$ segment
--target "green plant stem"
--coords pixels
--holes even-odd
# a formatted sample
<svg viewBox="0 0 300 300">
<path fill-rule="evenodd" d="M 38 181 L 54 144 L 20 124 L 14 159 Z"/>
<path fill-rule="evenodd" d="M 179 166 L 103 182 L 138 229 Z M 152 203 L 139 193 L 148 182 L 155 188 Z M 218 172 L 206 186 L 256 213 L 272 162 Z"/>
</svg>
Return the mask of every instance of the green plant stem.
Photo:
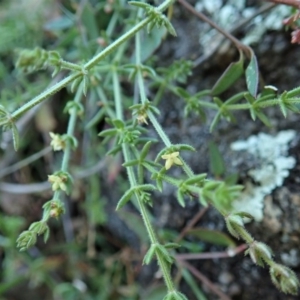
<svg viewBox="0 0 300 300">
<path fill-rule="evenodd" d="M 119 38 L 90 60 L 82 67 L 80 69 L 81 72 L 74 74 L 72 74 L 67 77 L 40 94 L 28 102 L 11 114 L 11 118 L 10 121 L 14 121 L 31 108 L 46 99 L 50 96 L 56 93 L 60 90 L 79 77 L 83 75 L 81 71 L 88 71 L 107 56 L 114 50 L 137 33 L 140 30 L 153 20 L 153 17 L 149 16 L 140 22 L 132 28 Z M 173 3 L 174 0 L 165 0 L 157 9 L 161 12 L 165 10 L 169 6 Z M 64 62 L 64 64 L 74 68 L 78 69 L 78 65 L 70 63 Z M 7 120 L 0 122 L 0 125 L 3 125 L 7 123 Z"/>
<path fill-rule="evenodd" d="M 114 11 L 114 12 L 110 20 L 106 30 L 106 35 L 109 37 L 111 37 L 113 33 L 119 17 L 120 15 L 119 11 Z"/>
<path fill-rule="evenodd" d="M 141 61 L 141 50 L 140 46 L 141 42 L 140 38 L 140 34 L 139 31 L 136 35 L 136 57 L 137 73 L 137 77 L 140 95 L 142 104 L 146 104 L 147 103 L 147 99 L 145 90 L 143 77 L 142 70 L 140 63 Z M 165 145 L 168 148 L 172 146 L 172 144 L 170 140 L 166 134 L 157 120 L 154 114 L 149 110 L 147 113 L 148 117 L 158 134 Z M 183 169 L 189 177 L 192 177 L 194 174 L 190 167 L 186 164 L 184 160 L 181 158 L 183 165 Z"/>
<path fill-rule="evenodd" d="M 64 60 L 60 60 L 61 66 L 63 68 L 69 70 L 77 71 L 81 71 L 82 70 L 82 66 L 81 66 L 77 64 L 72 63 Z"/>
<path fill-rule="evenodd" d="M 283 101 L 280 99 L 276 99 L 268 100 L 261 102 L 255 103 L 254 105 L 246 103 L 244 104 L 238 104 L 226 105 L 226 109 L 231 110 L 248 110 L 252 108 L 257 109 L 269 107 L 273 106 L 278 105 L 283 102 L 285 104 L 296 104 L 300 102 L 300 98 L 297 97 L 293 98 L 286 99 Z"/>
<path fill-rule="evenodd" d="M 114 89 L 115 101 L 116 117 L 121 120 L 123 120 L 123 109 L 121 95 L 119 81 L 117 70 L 117 68 L 115 65 L 112 69 L 113 88 Z"/>
<path fill-rule="evenodd" d="M 135 40 L 136 48 L 136 55 L 137 75 L 138 85 L 142 104 L 146 104 L 147 103 L 147 99 L 145 90 L 143 77 L 141 65 L 141 48 L 140 46 L 141 42 L 140 37 L 140 33 L 139 31 L 136 35 L 136 42 Z M 170 140 L 166 134 L 157 120 L 154 114 L 149 110 L 147 113 L 148 117 L 158 134 L 165 145 L 168 148 L 172 146 L 172 144 Z M 188 176 L 192 177 L 194 174 L 190 167 L 186 164 L 184 160 L 181 158 L 183 165 L 183 169 L 186 173 Z"/>
<path fill-rule="evenodd" d="M 287 92 L 286 95 L 288 97 L 294 97 L 300 94 L 300 87 L 298 87 L 292 90 Z"/>
<path fill-rule="evenodd" d="M 75 127 L 78 114 L 78 111 L 74 108 L 73 108 L 70 114 L 69 123 L 68 121 L 67 135 L 72 136 L 74 136 Z M 68 170 L 72 146 L 70 142 L 68 142 L 64 151 L 62 162 L 61 170 L 65 172 L 69 171 Z M 83 93 L 83 84 L 81 84 L 76 92 L 74 100 L 75 103 L 80 103 Z"/>
<path fill-rule="evenodd" d="M 108 46 L 88 62 L 84 65 L 84 68 L 88 70 L 91 68 L 104 58 L 113 51 L 113 50 L 133 36 L 150 22 L 154 19 L 150 16 L 148 17 L 137 24 L 123 35 L 114 42 Z M 174 0 L 166 0 L 157 8 L 160 12 L 164 11 L 169 5 L 171 5 Z"/>
<path fill-rule="evenodd" d="M 145 205 L 140 198 L 140 195 L 136 192 L 135 194 L 141 215 L 144 223 L 152 245 L 159 244 L 155 233 L 150 221 L 150 219 Z M 121 96 L 119 85 L 119 81 L 116 68 L 113 72 L 113 75 L 114 97 L 115 101 L 116 113 L 118 119 L 123 120 L 123 113 L 121 101 L 122 101 Z M 174 285 L 171 278 L 168 264 L 161 255 L 158 251 L 156 253 L 157 259 L 169 292 L 174 292 Z M 136 187 L 137 183 L 136 177 L 134 171 L 132 167 L 126 167 L 127 172 L 131 188 Z M 122 146 L 122 150 L 125 163 L 131 160 L 130 155 L 129 149 L 127 144 L 123 143 Z"/>
<path fill-rule="evenodd" d="M 20 116 L 33 107 L 40 103 L 44 100 L 48 98 L 52 95 L 56 93 L 73 81 L 82 75 L 79 73 L 75 74 L 69 75 L 69 76 L 62 80 L 57 83 L 43 92 L 39 95 L 35 97 L 30 101 L 25 104 L 21 107 L 11 114 L 11 119 L 14 120 L 18 119 Z"/>
<path fill-rule="evenodd" d="M 241 237 L 248 245 L 254 242 L 254 239 L 253 238 L 243 226 L 236 226 L 235 229 L 240 235 Z"/>
<path fill-rule="evenodd" d="M 153 103 L 155 106 L 158 105 L 164 93 L 166 88 L 167 82 L 164 81 L 159 87 L 159 88 L 156 94 L 154 100 L 153 98 Z"/>
<path fill-rule="evenodd" d="M 150 111 L 149 110 L 147 114 L 149 118 L 149 119 L 157 132 L 161 139 L 167 148 L 172 146 L 172 144 L 168 137 L 165 133 L 160 125 L 157 120 L 153 113 Z"/>
<path fill-rule="evenodd" d="M 147 231 L 150 239 L 151 243 L 155 245 L 159 243 L 150 221 L 145 205 L 141 200 L 138 193 L 135 193 L 136 198 L 138 203 L 141 215 Z M 166 262 L 161 255 L 157 252 L 156 252 L 158 263 L 162 272 L 165 281 L 169 292 L 175 291 L 174 290 L 174 285 L 172 279 L 170 275 L 169 267 Z M 134 172 L 132 167 L 126 167 L 128 176 L 130 183 L 131 187 L 133 187 L 137 186 L 137 183 Z M 129 151 L 128 147 L 124 142 L 122 145 L 124 160 L 126 162 L 130 161 Z"/>
</svg>

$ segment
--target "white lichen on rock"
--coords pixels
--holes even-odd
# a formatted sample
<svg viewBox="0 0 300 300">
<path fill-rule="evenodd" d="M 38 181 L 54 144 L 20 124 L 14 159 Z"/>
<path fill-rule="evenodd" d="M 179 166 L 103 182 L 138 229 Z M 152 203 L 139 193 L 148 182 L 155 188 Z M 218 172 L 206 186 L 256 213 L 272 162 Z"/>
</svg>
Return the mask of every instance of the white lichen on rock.
<svg viewBox="0 0 300 300">
<path fill-rule="evenodd" d="M 236 211 L 245 211 L 251 213 L 256 221 L 261 221 L 263 218 L 264 197 L 272 192 L 277 187 L 282 186 L 284 180 L 289 174 L 289 170 L 295 166 L 296 162 L 295 158 L 291 157 L 287 157 L 290 142 L 295 138 L 296 134 L 297 133 L 293 130 L 280 131 L 275 137 L 264 133 L 261 133 L 255 136 L 251 136 L 247 141 L 238 141 L 231 144 L 231 149 L 235 151 L 240 151 L 244 150 L 253 155 L 260 164 L 257 168 L 248 171 L 248 174 L 256 184 L 250 181 L 245 184 L 245 189 L 240 199 L 234 202 L 233 206 Z"/>
<path fill-rule="evenodd" d="M 283 27 L 282 21 L 290 15 L 290 7 L 286 6 L 276 6 L 266 15 L 259 15 L 253 18 L 250 17 L 255 15 L 258 9 L 256 6 L 248 6 L 246 0 L 230 0 L 226 1 L 222 0 L 203 0 L 196 2 L 195 7 L 197 11 L 206 13 L 214 21 L 220 26 L 226 30 L 230 30 L 235 29 L 236 25 L 245 19 L 252 18 L 247 26 L 245 24 L 246 32 L 244 37 L 242 40 L 243 43 L 249 45 L 259 43 L 265 33 L 269 30 L 281 30 Z M 221 34 L 207 24 L 201 32 L 200 43 L 202 45 L 204 53 L 209 52 L 210 54 L 212 42 L 219 41 L 223 44 L 225 44 L 221 38 Z"/>
</svg>

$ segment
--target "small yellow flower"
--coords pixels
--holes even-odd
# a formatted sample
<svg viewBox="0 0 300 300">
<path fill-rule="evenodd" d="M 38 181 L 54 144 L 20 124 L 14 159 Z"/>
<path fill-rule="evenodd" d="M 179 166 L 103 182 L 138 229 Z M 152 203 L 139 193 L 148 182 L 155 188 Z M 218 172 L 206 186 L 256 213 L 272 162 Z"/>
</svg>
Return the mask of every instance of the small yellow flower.
<svg viewBox="0 0 300 300">
<path fill-rule="evenodd" d="M 161 156 L 162 158 L 166 160 L 165 165 L 166 170 L 170 169 L 173 164 L 179 165 L 183 165 L 183 164 L 179 157 L 177 156 L 179 156 L 179 152 L 175 152 L 167 154 Z"/>
<path fill-rule="evenodd" d="M 56 151 L 64 150 L 66 146 L 66 143 L 64 139 L 59 134 L 55 134 L 52 132 L 49 133 L 49 134 L 52 140 L 50 144 L 55 152 Z"/>
<path fill-rule="evenodd" d="M 147 114 L 139 114 L 137 117 L 138 124 L 143 124 L 144 122 L 147 126 L 148 125 L 147 118 Z"/>
<path fill-rule="evenodd" d="M 67 191 L 67 187 L 65 183 L 67 179 L 65 176 L 49 175 L 48 176 L 48 180 L 52 185 L 52 190 L 54 191 L 58 190 L 62 190 L 66 192 Z"/>
</svg>

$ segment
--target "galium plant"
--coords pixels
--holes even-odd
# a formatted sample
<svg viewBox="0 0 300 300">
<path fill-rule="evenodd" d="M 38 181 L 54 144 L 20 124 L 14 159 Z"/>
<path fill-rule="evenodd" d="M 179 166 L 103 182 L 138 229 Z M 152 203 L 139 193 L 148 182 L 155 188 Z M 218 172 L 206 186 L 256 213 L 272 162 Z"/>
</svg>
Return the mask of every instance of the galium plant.
<svg viewBox="0 0 300 300">
<path fill-rule="evenodd" d="M 197 151 L 192 145 L 172 143 L 157 118 L 160 113 L 159 104 L 167 90 L 185 101 L 185 116 L 195 113 L 204 119 L 207 108 L 216 112 L 210 127 L 211 131 L 215 130 L 220 120 L 234 121 L 234 111 L 247 110 L 253 120 L 260 119 L 267 127 L 271 123 L 263 111 L 268 107 L 279 106 L 284 118 L 289 111 L 298 113 L 300 87 L 280 94 L 274 87 L 266 86 L 258 93 L 259 73 L 256 57 L 252 49 L 236 43 L 240 54 L 239 60 L 231 64 L 213 87 L 209 90 L 199 91 L 193 95 L 178 85 L 186 82 L 187 77 L 192 74 L 192 63 L 184 60 L 177 61 L 167 68 L 153 68 L 143 63 L 141 47 L 146 34 L 157 28 L 176 37 L 176 31 L 171 22 L 164 12 L 175 4 L 173 0 L 166 0 L 156 7 L 142 1 L 130 1 L 132 15 L 136 14 L 136 23 L 127 25 L 125 32 L 90 59 L 83 63 L 65 61 L 57 51 L 48 51 L 42 48 L 19 50 L 16 67 L 26 72 L 33 72 L 50 68 L 54 77 L 61 72 L 68 72 L 68 75 L 11 113 L 4 106 L 0 105 L 0 123 L 4 130 L 11 130 L 15 149 L 18 150 L 20 140 L 17 123 L 18 119 L 30 110 L 64 88 L 69 88 L 74 95 L 73 99 L 66 104 L 64 112 L 69 115 L 66 134 L 50 133 L 52 150 L 63 152 L 60 168 L 47 176 L 53 191 L 53 198 L 43 205 L 43 214 L 41 220 L 30 225 L 28 229 L 21 233 L 17 241 L 17 247 L 23 252 L 34 245 L 41 234 L 47 242 L 50 232 L 48 223 L 51 218 L 60 218 L 65 211 L 63 196 L 71 193 L 74 180 L 70 170 L 70 161 L 72 153 L 79 145 L 75 136 L 78 119 L 86 114 L 84 100 L 96 95 L 102 100 L 102 106 L 92 119 L 87 120 L 85 130 L 91 130 L 99 120 L 104 120 L 109 128 L 99 132 L 99 142 L 108 148 L 107 154 L 122 158 L 128 177 L 128 189 L 120 199 L 116 207 L 117 211 L 131 201 L 139 211 L 148 234 L 150 245 L 142 263 L 147 264 L 156 259 L 168 290 L 163 300 L 179 300 L 188 299 L 177 288 L 172 277 L 173 253 L 180 245 L 171 241 L 165 244 L 161 243 L 151 221 L 149 207 L 156 205 L 152 191 L 162 192 L 164 183 L 173 185 L 176 189 L 177 202 L 184 207 L 187 199 L 197 199 L 203 206 L 212 205 L 223 216 L 230 234 L 236 238 L 244 241 L 248 247 L 245 253 L 250 256 L 253 262 L 260 266 L 269 268 L 271 279 L 278 289 L 286 293 L 297 294 L 299 282 L 294 272 L 288 268 L 274 261 L 272 251 L 266 244 L 258 241 L 246 230 L 244 220 L 253 218 L 249 213 L 232 211 L 231 202 L 238 199 L 242 186 L 229 184 L 223 181 L 209 179 L 206 174 L 195 174 L 182 155 L 186 151 Z M 121 79 L 124 75 L 137 86 L 138 100 L 129 104 L 122 90 Z M 220 96 L 244 74 L 248 90 L 225 99 Z M 151 160 L 148 156 L 153 140 L 147 136 L 149 126 L 153 127 L 163 147 L 157 154 L 155 160 Z M 129 63 L 124 54 L 130 45 L 128 41 L 134 38 L 135 48 L 134 61 Z M 107 32 L 108 41 L 115 26 L 115 19 L 124 2 L 120 1 L 115 4 L 117 11 Z M 145 86 L 157 89 L 156 95 L 150 100 Z M 173 176 L 171 170 L 178 167 L 183 171 L 180 177 Z M 151 175 L 152 182 L 146 182 L 146 172 Z M 132 117 L 127 116 L 130 110 Z"/>
</svg>

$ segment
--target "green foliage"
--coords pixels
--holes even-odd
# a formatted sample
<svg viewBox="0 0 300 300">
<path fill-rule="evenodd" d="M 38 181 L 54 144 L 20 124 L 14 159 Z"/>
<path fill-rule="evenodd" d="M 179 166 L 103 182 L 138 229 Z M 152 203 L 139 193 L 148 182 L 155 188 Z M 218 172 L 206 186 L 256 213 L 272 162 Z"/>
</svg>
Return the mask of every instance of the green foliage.
<svg viewBox="0 0 300 300">
<path fill-rule="evenodd" d="M 57 110 L 68 114 L 60 119 L 67 118 L 66 133 L 58 134 L 49 130 L 50 142 L 53 151 L 61 152 L 59 163 L 55 163 L 55 169 L 48 177 L 53 194 L 52 199 L 44 204 L 42 218 L 32 224 L 17 237 L 17 246 L 21 252 L 35 246 L 42 234 L 45 244 L 50 238 L 50 219 L 58 219 L 66 213 L 65 202 L 66 196 L 80 198 L 80 188 L 71 159 L 83 151 L 85 159 L 94 165 L 106 155 L 112 155 L 114 164 L 108 174 L 115 180 L 119 172 L 118 168 L 121 164 L 127 170 L 127 182 L 124 188 L 117 186 L 116 191 L 124 190 L 116 206 L 116 210 L 125 210 L 130 202 L 137 208 L 141 216 L 140 223 L 134 217 L 126 222 L 129 227 L 145 226 L 134 230 L 144 244 L 150 243 L 142 263 L 147 265 L 156 259 L 167 289 L 159 297 L 165 300 L 187 300 L 186 296 L 179 292 L 171 273 L 171 268 L 176 258 L 176 252 L 180 245 L 175 242 L 176 236 L 163 244 L 153 225 L 153 217 L 148 208 L 155 205 L 155 193 L 162 192 L 165 184 L 174 185 L 178 203 L 185 208 L 187 197 L 191 200 L 197 199 L 203 206 L 211 205 L 224 216 L 227 228 L 231 235 L 246 242 L 248 248 L 246 252 L 256 265 L 269 267 L 272 281 L 281 290 L 286 293 L 296 294 L 299 283 L 293 271 L 274 262 L 271 249 L 264 243 L 256 241 L 245 229 L 244 220 L 253 218 L 249 214 L 242 212 L 232 212 L 232 202 L 238 198 L 243 187 L 220 179 L 226 172 L 224 163 L 216 145 L 210 144 L 211 171 L 216 178 L 208 178 L 205 173 L 195 174 L 183 157 L 186 151 L 193 152 L 198 151 L 190 144 L 173 144 L 156 118 L 160 113 L 159 104 L 167 90 L 185 101 L 184 113 L 186 117 L 195 112 L 205 120 L 207 108 L 216 112 L 210 126 L 210 131 L 215 130 L 220 120 L 235 121 L 234 111 L 248 110 L 253 120 L 260 119 L 265 125 L 270 126 L 270 121 L 263 111 L 266 107 L 279 106 L 283 116 L 287 117 L 289 111 L 298 112 L 300 88 L 278 94 L 276 90 L 266 86 L 258 94 L 259 80 L 259 71 L 256 57 L 253 51 L 240 50 L 239 60 L 230 64 L 211 89 L 198 91 L 193 95 L 183 87 L 192 73 L 192 61 L 178 60 L 166 68 L 154 67 L 143 63 L 141 30 L 147 29 L 148 33 L 156 27 L 167 30 L 171 35 L 176 36 L 176 31 L 164 11 L 173 5 L 173 0 L 165 0 L 158 8 L 142 1 L 131 1 L 132 8 L 125 7 L 125 1 L 100 3 L 93 10 L 90 2 L 77 10 L 73 11 L 74 2 L 69 2 L 69 8 L 64 8 L 71 20 L 63 19 L 47 25 L 48 29 L 59 36 L 58 43 L 67 53 L 43 49 L 39 46 L 33 49 L 18 49 L 16 68 L 24 72 L 36 72 L 50 67 L 54 69 L 53 76 L 57 76 L 58 80 L 40 93 L 29 101 L 19 107 L 0 106 L 0 124 L 6 130 L 11 130 L 15 149 L 19 149 L 18 123 L 21 117 L 53 95 L 67 88 L 66 92 L 71 100 Z M 28 278 L 38 284 L 47 283 L 55 296 L 67 299 L 79 299 L 83 296 L 87 299 L 135 299 L 141 294 L 131 280 L 125 292 L 120 288 L 124 281 L 122 277 L 129 270 L 125 268 L 131 263 L 120 261 L 121 256 L 111 258 L 104 255 L 107 262 L 97 261 L 97 268 L 101 278 L 99 283 L 91 278 L 90 284 L 94 289 L 94 296 L 85 291 L 83 283 L 56 282 L 49 278 L 51 267 L 45 267 L 47 258 L 42 257 L 28 264 L 30 269 Z M 97 176 L 86 176 L 87 184 L 92 191 L 87 191 L 85 207 L 88 218 L 88 239 L 96 238 L 96 225 L 103 225 L 111 217 L 102 212 L 98 214 L 92 210 L 104 209 L 104 199 Z M 235 242 L 223 233 L 200 228 L 188 231 L 188 235 L 216 245 L 234 246 Z M 221 96 L 244 74 L 247 89 L 225 99 Z M 4 220 L 4 231 L 11 239 L 20 229 L 19 219 Z M 183 270 L 183 277 L 199 299 L 205 299 L 190 274 Z M 153 140 L 146 125 L 153 126 L 161 144 L 153 160 Z M 136 98 L 129 91 L 125 92 L 121 84 L 129 72 L 129 83 L 137 88 Z M 135 36 L 135 49 L 134 60 L 127 54 L 133 51 L 128 41 Z M 87 29 L 77 33 L 72 27 L 77 21 Z M 195 245 L 183 240 L 183 247 L 199 250 Z M 102 23 L 98 20 L 97 11 L 106 15 L 106 21 Z M 124 24 L 127 17 L 127 25 L 115 36 L 120 24 Z M 2 239 L 3 248 L 8 249 L 10 241 Z M 249 55 L 248 65 L 244 71 L 244 56 Z M 117 283 L 118 289 L 109 286 L 111 278 Z M 150 100 L 146 87 L 156 94 Z M 97 147 L 87 147 L 83 144 L 88 140 Z M 106 250 L 106 246 L 99 234 L 100 246 Z M 95 129 L 101 120 L 105 129 Z M 80 11 L 82 24 L 75 17 Z M 130 213 L 124 213 L 123 218 L 130 219 Z M 80 257 L 80 250 L 76 249 L 74 256 Z M 85 45 L 78 47 L 78 39 Z M 73 270 L 79 266 L 73 264 L 70 259 Z M 89 253 L 96 254 L 92 246 Z M 71 61 L 63 60 L 64 55 Z M 10 221 L 12 229 L 7 229 Z M 162 33 L 157 40 L 161 41 Z"/>
</svg>

